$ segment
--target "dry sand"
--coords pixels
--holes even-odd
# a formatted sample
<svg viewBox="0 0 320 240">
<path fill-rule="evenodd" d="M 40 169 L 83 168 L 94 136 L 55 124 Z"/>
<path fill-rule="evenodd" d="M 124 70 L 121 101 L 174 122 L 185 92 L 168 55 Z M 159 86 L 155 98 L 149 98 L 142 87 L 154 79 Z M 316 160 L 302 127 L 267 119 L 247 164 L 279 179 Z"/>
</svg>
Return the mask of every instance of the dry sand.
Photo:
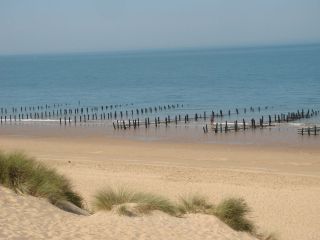
<svg viewBox="0 0 320 240">
<path fill-rule="evenodd" d="M 122 140 L 94 137 L 40 137 L 1 135 L 0 140 L 0 149 L 8 151 L 19 149 L 56 168 L 71 179 L 75 187 L 85 198 L 89 206 L 95 191 L 106 186 L 126 186 L 139 190 L 158 193 L 174 199 L 186 193 L 199 193 L 207 196 L 214 202 L 230 196 L 243 197 L 252 208 L 251 218 L 258 226 L 261 231 L 275 232 L 281 240 L 320 240 L 320 149 L 303 147 L 299 148 L 270 146 L 245 146 L 208 144 L 149 142 Z M 234 232 L 213 217 L 201 215 L 190 215 L 184 219 L 177 219 L 160 213 L 140 218 L 121 217 L 105 213 L 99 213 L 89 217 L 76 216 L 57 209 L 44 201 L 28 197 L 17 197 L 1 187 L 0 198 L 1 207 L 0 216 L 0 237 L 5 238 L 9 235 L 29 239 L 51 238 L 64 239 L 71 238 L 116 239 L 250 239 L 248 236 Z"/>
<path fill-rule="evenodd" d="M 119 216 L 111 213 L 98 213 L 87 217 L 71 214 L 58 209 L 44 200 L 28 196 L 18 196 L 9 190 L 0 187 L 1 198 L 0 199 L 1 208 L 0 217 L 0 239 L 104 239 L 112 239 L 116 240 L 121 239 L 191 239 L 244 240 L 255 240 L 255 238 L 245 233 L 240 233 L 234 231 L 217 219 L 211 216 L 201 215 L 188 215 L 183 218 L 179 218 L 171 217 L 160 212 L 156 212 L 151 215 L 132 218 L 123 216 Z"/>
</svg>

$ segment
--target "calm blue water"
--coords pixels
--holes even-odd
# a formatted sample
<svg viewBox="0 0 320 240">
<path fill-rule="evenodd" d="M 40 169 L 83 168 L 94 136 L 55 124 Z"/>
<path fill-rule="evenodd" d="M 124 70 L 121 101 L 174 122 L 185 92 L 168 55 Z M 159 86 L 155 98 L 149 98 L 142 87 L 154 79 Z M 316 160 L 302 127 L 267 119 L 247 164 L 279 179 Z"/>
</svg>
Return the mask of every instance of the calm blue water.
<svg viewBox="0 0 320 240">
<path fill-rule="evenodd" d="M 298 46 L 238 49 L 214 49 L 120 53 L 82 54 L 23 56 L 0 56 L 0 107 L 19 106 L 60 103 L 67 103 L 75 105 L 80 101 L 84 105 L 88 106 L 132 103 L 137 106 L 153 106 L 163 104 L 185 104 L 194 109 L 228 109 L 237 107 L 264 106 L 272 106 L 274 111 L 288 111 L 300 108 L 309 108 L 320 109 L 320 45 L 311 45 L 307 46 Z"/>
</svg>

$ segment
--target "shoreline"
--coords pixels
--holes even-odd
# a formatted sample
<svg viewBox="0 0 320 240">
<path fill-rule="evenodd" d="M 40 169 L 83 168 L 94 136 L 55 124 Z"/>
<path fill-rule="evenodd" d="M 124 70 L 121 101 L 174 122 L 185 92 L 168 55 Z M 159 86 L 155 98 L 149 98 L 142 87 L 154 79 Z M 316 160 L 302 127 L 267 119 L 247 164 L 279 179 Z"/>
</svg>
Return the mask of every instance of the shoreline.
<svg viewBox="0 0 320 240">
<path fill-rule="evenodd" d="M 317 149 L 320 145 L 320 137 L 312 135 L 310 136 L 306 135 L 302 136 L 298 134 L 298 125 L 292 124 L 274 126 L 261 129 L 260 128 L 243 131 L 223 133 L 216 133 L 212 132 L 204 133 L 201 125 L 196 126 L 192 125 L 184 126 L 171 126 L 146 129 L 143 127 L 135 129 L 122 130 L 116 129 L 115 131 L 109 123 L 100 124 L 83 124 L 62 126 L 57 124 L 5 124 L 0 126 L 0 136 L 38 137 L 43 138 L 50 138 L 54 137 L 61 138 L 77 139 L 88 138 L 96 138 L 109 141 L 110 140 L 129 141 L 146 142 L 195 144 L 216 145 L 249 146 L 258 147 L 273 147 L 300 148 Z"/>
</svg>

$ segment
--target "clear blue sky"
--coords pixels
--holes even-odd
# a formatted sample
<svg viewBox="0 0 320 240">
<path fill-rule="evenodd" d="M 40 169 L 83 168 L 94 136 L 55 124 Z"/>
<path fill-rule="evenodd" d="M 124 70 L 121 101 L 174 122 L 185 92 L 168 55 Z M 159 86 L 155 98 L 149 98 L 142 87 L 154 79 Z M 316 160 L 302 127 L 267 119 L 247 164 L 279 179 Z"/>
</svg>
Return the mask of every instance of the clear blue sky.
<svg viewBox="0 0 320 240">
<path fill-rule="evenodd" d="M 95 51 L 161 48 L 206 47 L 244 46 L 281 44 L 312 43 L 320 42 L 320 0 L 156 0 L 15 0 L 0 0 L 0 54 Z"/>
</svg>

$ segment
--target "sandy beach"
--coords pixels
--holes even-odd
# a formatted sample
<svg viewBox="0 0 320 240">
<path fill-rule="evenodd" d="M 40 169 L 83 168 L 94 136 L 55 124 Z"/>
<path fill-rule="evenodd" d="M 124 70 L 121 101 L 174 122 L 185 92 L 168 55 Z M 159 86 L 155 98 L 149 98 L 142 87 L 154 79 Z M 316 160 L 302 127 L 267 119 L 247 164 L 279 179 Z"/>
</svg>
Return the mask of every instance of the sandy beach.
<svg viewBox="0 0 320 240">
<path fill-rule="evenodd" d="M 83 195 L 89 207 L 96 191 L 107 186 L 125 186 L 133 189 L 161 194 L 174 200 L 183 194 L 199 193 L 216 202 L 226 197 L 243 197 L 248 203 L 252 210 L 250 217 L 257 225 L 260 232 L 273 232 L 282 240 L 312 240 L 320 239 L 320 205 L 318 204 L 320 196 L 320 150 L 316 147 L 300 147 L 210 144 L 161 141 L 144 141 L 117 139 L 111 137 L 87 136 L 37 136 L 9 134 L 0 136 L 0 149 L 7 151 L 20 150 L 55 168 L 72 180 L 75 188 Z M 52 207 L 48 208 L 42 200 L 36 200 L 33 207 L 29 198 L 17 199 L 1 188 L 7 195 L 7 200 L 0 199 L 9 206 L 0 215 L 0 223 L 6 231 L 2 233 L 15 232 L 15 237 L 24 238 L 23 221 L 17 220 L 23 215 L 15 210 L 17 203 L 11 203 L 11 198 L 24 204 L 19 204 L 18 209 L 25 205 L 23 217 L 28 219 L 32 226 L 28 231 L 29 237 L 65 239 L 69 238 L 98 239 L 104 238 L 113 239 L 251 239 L 251 237 L 234 232 L 230 229 L 216 228 L 220 224 L 218 220 L 209 216 L 199 215 L 192 215 L 184 219 L 178 219 L 159 213 L 141 218 L 129 218 L 116 216 L 101 212 L 88 218 L 75 216 Z M 50 222 L 48 226 L 39 225 L 39 221 Z M 47 226 L 50 231 L 43 231 Z"/>
<path fill-rule="evenodd" d="M 40 0 L 18 1 L 0 1 L 0 240 L 225 240 L 320 240 L 320 26 L 320 0 L 310 1 L 185 1 L 181 0 L 147 1 L 81 1 L 77 0 L 59 1 Z"/>
</svg>

